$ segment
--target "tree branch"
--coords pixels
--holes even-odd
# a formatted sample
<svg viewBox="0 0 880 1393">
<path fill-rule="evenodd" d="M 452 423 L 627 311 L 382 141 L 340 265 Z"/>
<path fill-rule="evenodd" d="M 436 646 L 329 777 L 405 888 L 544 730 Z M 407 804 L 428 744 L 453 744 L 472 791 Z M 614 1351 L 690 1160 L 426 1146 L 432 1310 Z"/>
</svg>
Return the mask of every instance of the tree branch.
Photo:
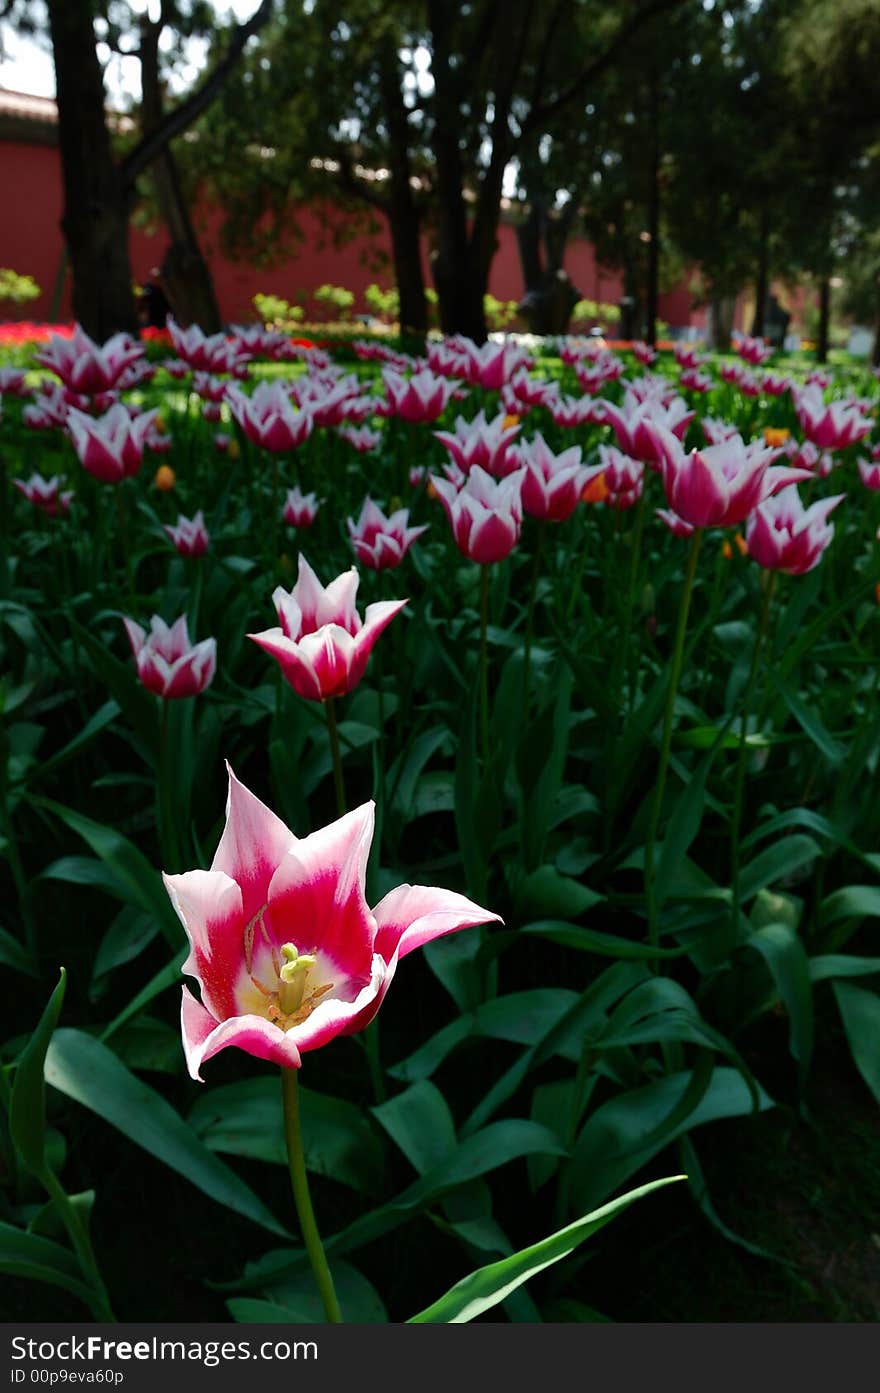
<svg viewBox="0 0 880 1393">
<path fill-rule="evenodd" d="M 548 101 L 534 107 L 521 125 L 521 137 L 540 126 L 570 103 L 585 88 L 609 66 L 620 52 L 648 21 L 687 2 L 687 0 L 653 0 L 649 4 L 635 12 L 620 28 L 605 50 L 582 69 L 575 79 Z"/>
<path fill-rule="evenodd" d="M 124 188 L 130 188 L 139 176 L 165 148 L 174 137 L 189 127 L 216 98 L 227 78 L 239 61 L 247 41 L 264 26 L 273 12 L 273 0 L 261 0 L 261 4 L 249 21 L 237 27 L 224 56 L 198 89 L 189 98 L 167 115 L 153 131 L 147 133 L 120 165 L 119 174 Z"/>
</svg>

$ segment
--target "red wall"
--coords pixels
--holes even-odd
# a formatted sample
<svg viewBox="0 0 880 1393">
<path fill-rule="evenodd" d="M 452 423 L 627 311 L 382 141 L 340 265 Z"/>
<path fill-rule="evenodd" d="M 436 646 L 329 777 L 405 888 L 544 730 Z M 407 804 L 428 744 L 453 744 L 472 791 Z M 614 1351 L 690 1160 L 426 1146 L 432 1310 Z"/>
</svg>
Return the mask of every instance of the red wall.
<svg viewBox="0 0 880 1393">
<path fill-rule="evenodd" d="M 298 290 L 310 291 L 325 282 L 344 286 L 358 296 L 357 310 L 363 310 L 362 292 L 373 281 L 387 288 L 392 282 L 389 239 L 383 219 L 374 233 L 361 233 L 339 246 L 317 210 L 305 206 L 296 215 L 303 236 L 292 259 L 271 269 L 256 269 L 248 263 L 229 259 L 219 251 L 219 216 L 206 210 L 199 219 L 199 234 L 213 273 L 222 314 L 227 322 L 244 322 L 255 318 L 251 297 L 258 292 L 274 294 L 295 302 Z M 0 265 L 34 277 L 42 291 L 40 299 L 22 307 L 16 318 L 48 319 L 63 249 L 60 227 L 62 195 L 58 147 L 0 140 L 0 178 L 14 198 L 13 215 L 0 220 Z M 581 238 L 570 241 L 565 266 L 584 298 L 615 303 L 622 292 L 621 276 L 597 266 L 592 246 Z M 490 292 L 501 300 L 520 300 L 523 290 L 514 227 L 502 223 L 490 280 Z M 132 228 L 130 242 L 133 275 L 138 282 L 146 281 L 161 261 L 168 241 L 164 234 L 151 235 L 141 228 Z M 660 298 L 660 316 L 678 326 L 700 321 L 692 311 L 686 286 Z M 66 281 L 57 318 L 71 318 L 69 285 Z M 311 316 L 316 308 L 308 303 L 307 315 Z M 427 273 L 427 246 L 423 248 Z"/>
</svg>

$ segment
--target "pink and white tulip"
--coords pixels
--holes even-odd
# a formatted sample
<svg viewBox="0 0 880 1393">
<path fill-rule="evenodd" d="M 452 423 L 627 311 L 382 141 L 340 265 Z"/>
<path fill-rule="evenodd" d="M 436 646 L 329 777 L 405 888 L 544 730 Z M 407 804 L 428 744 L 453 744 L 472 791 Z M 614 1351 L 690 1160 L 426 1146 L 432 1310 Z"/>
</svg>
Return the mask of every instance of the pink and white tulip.
<svg viewBox="0 0 880 1393">
<path fill-rule="evenodd" d="M 227 401 L 233 416 L 249 440 L 273 453 L 290 451 L 302 445 L 312 432 L 313 420 L 309 411 L 295 409 L 281 382 L 259 382 L 250 398 L 234 384 L 227 387 Z"/>
<path fill-rule="evenodd" d="M 298 485 L 288 491 L 282 511 L 282 519 L 287 525 L 300 529 L 308 528 L 314 523 L 320 504 L 316 494 L 312 492 L 304 495 Z"/>
<path fill-rule="evenodd" d="M 722 444 L 686 453 L 676 439 L 667 433 L 665 451 L 660 470 L 667 498 L 671 508 L 678 517 L 693 527 L 726 527 L 741 523 L 763 501 L 786 485 L 811 477 L 807 471 L 769 467 L 780 451 L 753 442 L 747 445 L 738 436 Z"/>
<path fill-rule="evenodd" d="M 805 509 L 795 486 L 787 487 L 758 505 L 746 523 L 745 538 L 749 555 L 763 567 L 793 575 L 804 574 L 815 567 L 834 536 L 834 526 L 828 522 L 828 517 L 844 498 L 843 494 L 821 499 Z"/>
<path fill-rule="evenodd" d="M 539 432 L 533 440 L 513 446 L 511 454 L 515 463 L 526 470 L 522 480 L 521 497 L 524 511 L 539 520 L 560 522 L 570 518 L 579 503 L 582 491 L 590 476 L 590 471 L 582 463 L 580 447 L 574 446 L 554 455 Z"/>
<path fill-rule="evenodd" d="M 94 418 L 74 408 L 69 408 L 66 424 L 76 452 L 84 468 L 99 480 L 109 483 L 116 483 L 137 473 L 143 461 L 143 455 L 159 410 L 153 409 L 133 416 L 125 406 L 117 403 L 103 416 Z"/>
<path fill-rule="evenodd" d="M 182 971 L 197 981 L 202 1000 L 183 987 L 181 1022 L 184 1052 L 191 1077 L 200 1081 L 202 1064 L 230 1045 L 276 1065 L 300 1068 L 303 1054 L 365 1028 L 377 1013 L 402 957 L 438 937 L 478 924 L 498 921 L 498 916 L 447 889 L 404 884 L 394 888 L 371 910 L 365 898 L 366 871 L 374 829 L 374 804 L 370 802 L 304 838 L 298 838 L 230 772 L 226 825 L 210 869 L 163 876 L 166 888 L 189 938 L 190 950 Z"/>
<path fill-rule="evenodd" d="M 148 690 L 166 699 L 190 697 L 203 692 L 213 680 L 216 668 L 216 640 L 212 637 L 193 645 L 189 638 L 186 617 L 182 616 L 170 627 L 158 615 L 151 618 L 149 633 L 128 617 L 123 620 L 135 660 L 139 679 Z"/>
<path fill-rule="evenodd" d="M 453 461 L 465 475 L 475 464 L 494 476 L 501 477 L 511 472 L 516 465 L 508 462 L 509 451 L 521 428 L 518 424 L 508 425 L 506 416 L 501 412 L 489 422 L 481 409 L 471 421 L 456 417 L 454 432 L 438 431 L 432 433 L 445 446 Z"/>
<path fill-rule="evenodd" d="M 347 694 L 361 681 L 373 646 L 382 632 L 408 601 L 404 600 L 381 601 L 367 606 L 363 622 L 354 606 L 360 576 L 354 568 L 337 577 L 325 588 L 300 554 L 297 581 L 291 593 L 278 586 L 272 596 L 279 621 L 279 627 L 248 636 L 278 661 L 285 678 L 301 697 L 320 701 Z"/>
<path fill-rule="evenodd" d="M 357 522 L 350 518 L 345 521 L 356 557 L 364 565 L 376 571 L 398 567 L 415 540 L 427 530 L 427 525 L 409 527 L 409 511 L 405 508 L 398 509 L 386 517 L 382 509 L 368 496 L 363 503 Z"/>
<path fill-rule="evenodd" d="M 61 479 L 57 476 L 47 479 L 34 472 L 28 480 L 17 478 L 12 480 L 13 484 L 29 502 L 51 517 L 68 513 L 73 496 L 73 491 L 61 491 Z"/>
<path fill-rule="evenodd" d="M 856 405 L 843 401 L 825 402 L 819 385 L 811 385 L 794 393 L 796 412 L 802 429 L 809 440 L 821 450 L 840 450 L 863 439 L 871 430 L 872 422 L 864 416 Z"/>
<path fill-rule="evenodd" d="M 56 373 L 71 391 L 88 396 L 112 390 L 116 388 L 127 369 L 143 357 L 146 350 L 126 333 L 116 334 L 102 346 L 98 346 L 77 323 L 70 339 L 53 335 L 43 349 L 35 354 L 35 361 Z"/>
<path fill-rule="evenodd" d="M 164 530 L 180 556 L 191 558 L 203 556 L 207 551 L 210 539 L 205 523 L 203 512 L 199 510 L 191 520 L 179 514 L 176 526 L 165 525 Z"/>
<path fill-rule="evenodd" d="M 519 540 L 522 522 L 522 500 L 521 493 L 525 470 L 521 469 L 498 481 L 476 464 L 459 489 L 450 481 L 431 476 L 431 481 L 448 517 L 456 545 L 468 558 L 480 564 L 491 564 L 507 557 Z"/>
<path fill-rule="evenodd" d="M 431 371 L 424 369 L 405 379 L 392 368 L 386 367 L 381 371 L 386 392 L 386 400 L 376 405 L 377 414 L 396 417 L 414 424 L 422 424 L 434 422 L 444 411 L 458 384 L 450 379 L 435 376 Z"/>
</svg>

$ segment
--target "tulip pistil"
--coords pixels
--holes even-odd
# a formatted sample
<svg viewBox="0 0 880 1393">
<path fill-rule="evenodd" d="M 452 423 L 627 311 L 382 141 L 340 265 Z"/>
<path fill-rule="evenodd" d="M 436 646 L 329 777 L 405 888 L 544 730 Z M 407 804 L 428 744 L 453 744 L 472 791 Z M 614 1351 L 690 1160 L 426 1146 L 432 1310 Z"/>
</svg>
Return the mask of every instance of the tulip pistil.
<svg viewBox="0 0 880 1393">
<path fill-rule="evenodd" d="M 302 953 L 290 942 L 280 947 L 280 959 L 273 946 L 272 955 L 274 968 L 277 975 L 277 990 L 270 989 L 250 971 L 250 981 L 266 999 L 265 1013 L 268 1019 L 285 1031 L 308 1018 L 322 997 L 334 987 L 332 982 L 317 986 L 306 992 L 309 973 L 317 963 L 316 953 Z M 263 929 L 261 917 L 256 915 Z"/>
</svg>

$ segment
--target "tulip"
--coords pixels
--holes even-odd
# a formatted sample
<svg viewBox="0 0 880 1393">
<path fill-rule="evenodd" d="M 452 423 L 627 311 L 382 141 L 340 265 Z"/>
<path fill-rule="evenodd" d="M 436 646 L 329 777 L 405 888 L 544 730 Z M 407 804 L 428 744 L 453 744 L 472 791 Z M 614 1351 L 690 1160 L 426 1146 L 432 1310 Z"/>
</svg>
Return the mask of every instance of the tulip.
<svg viewBox="0 0 880 1393">
<path fill-rule="evenodd" d="M 592 400 L 587 397 L 574 398 L 570 397 L 557 397 L 550 400 L 547 405 L 555 424 L 567 428 L 576 428 L 583 425 L 601 423 L 605 420 L 605 409 L 608 404 L 602 399 Z"/>
<path fill-rule="evenodd" d="M 193 369 L 210 373 L 228 372 L 238 376 L 245 372 L 250 355 L 242 344 L 234 339 L 230 340 L 222 333 L 206 336 L 196 324 L 182 330 L 170 315 L 166 325 L 174 347 L 180 358 Z"/>
<path fill-rule="evenodd" d="M 719 445 L 738 436 L 739 431 L 737 426 L 719 419 L 706 416 L 700 423 L 705 437 L 710 445 Z M 767 444 L 775 443 L 768 440 Z"/>
<path fill-rule="evenodd" d="M 609 506 L 620 511 L 626 510 L 634 506 L 643 493 L 645 466 L 639 461 L 630 458 L 614 447 L 601 445 L 599 449 L 600 464 L 597 468 L 603 478 L 607 496 L 606 500 Z"/>
<path fill-rule="evenodd" d="M 5 367 L 0 369 L 0 395 L 13 395 L 21 397 L 28 395 L 29 391 L 26 385 L 26 372 L 22 369 Z"/>
<path fill-rule="evenodd" d="M 632 351 L 637 361 L 644 366 L 649 366 L 654 363 L 657 357 L 657 353 L 655 349 L 643 341 L 635 341 L 632 345 Z"/>
<path fill-rule="evenodd" d="M 307 374 L 290 384 L 290 395 L 300 408 L 310 413 L 315 426 L 338 427 L 345 423 L 360 424 L 376 412 L 376 403 L 374 398 L 361 395 L 361 383 L 359 378 L 352 374 L 341 377 L 327 375 Z"/>
<path fill-rule="evenodd" d="M 834 535 L 834 525 L 828 523 L 828 517 L 844 498 L 843 494 L 821 499 L 805 509 L 796 487 L 791 485 L 758 505 L 746 523 L 746 542 L 749 555 L 765 568 L 782 571 L 790 575 L 800 575 L 812 570 L 819 562 Z"/>
<path fill-rule="evenodd" d="M 675 514 L 694 528 L 725 527 L 741 523 L 757 505 L 786 485 L 811 477 L 808 471 L 768 467 L 779 452 L 754 442 L 746 446 L 739 435 L 722 444 L 686 454 L 676 439 L 666 432 L 666 448 L 661 465 L 661 473 L 668 501 Z"/>
<path fill-rule="evenodd" d="M 451 890 L 406 884 L 394 888 L 371 911 L 365 899 L 365 877 L 374 829 L 374 803 L 367 803 L 305 838 L 299 839 L 230 772 L 226 825 L 210 869 L 163 876 L 165 885 L 190 941 L 190 952 L 182 970 L 199 983 L 201 1002 L 183 987 L 181 1024 L 185 1056 L 191 1077 L 200 1081 L 202 1064 L 229 1045 L 287 1068 L 300 1068 L 303 1054 L 341 1036 L 362 1031 L 377 1013 L 401 957 L 440 936 L 499 918 Z"/>
<path fill-rule="evenodd" d="M 192 390 L 206 402 L 218 404 L 224 401 L 228 385 L 227 381 L 207 372 L 200 370 L 193 374 Z"/>
<path fill-rule="evenodd" d="M 144 449 L 158 411 L 154 409 L 132 417 L 128 409 L 120 404 L 115 404 L 105 415 L 95 419 L 72 407 L 68 412 L 67 427 L 77 454 L 85 469 L 103 482 L 117 483 L 122 479 L 137 473 L 142 464 Z"/>
<path fill-rule="evenodd" d="M 127 369 L 144 356 L 145 349 L 125 333 L 116 334 L 100 348 L 77 323 L 72 337 L 68 339 L 53 335 L 46 346 L 35 355 L 36 362 L 55 372 L 71 391 L 89 396 L 114 389 Z"/>
<path fill-rule="evenodd" d="M 795 392 L 795 407 L 801 427 L 809 440 L 821 450 L 835 450 L 842 449 L 861 440 L 870 432 L 872 424 L 854 404 L 842 401 L 825 402 L 819 385 L 812 385 Z"/>
<path fill-rule="evenodd" d="M 689 409 L 683 399 L 676 397 L 667 407 L 654 397 L 641 402 L 636 401 L 629 389 L 625 394 L 622 408 L 610 402 L 603 403 L 603 420 L 612 425 L 621 448 L 626 455 L 658 469 L 663 454 L 662 435 L 671 432 L 677 439 L 682 439 L 695 413 Z"/>
<path fill-rule="evenodd" d="M 655 509 L 656 515 L 674 536 L 683 539 L 694 537 L 695 527 L 678 516 L 674 511 L 666 509 Z"/>
<path fill-rule="evenodd" d="M 436 376 L 429 370 L 421 370 L 408 379 L 404 378 L 392 368 L 383 368 L 382 375 L 386 391 L 386 402 L 377 404 L 378 415 L 395 416 L 414 424 L 423 424 L 435 421 L 445 409 L 456 388 L 456 382 Z"/>
<path fill-rule="evenodd" d="M 681 374 L 679 381 L 683 389 L 703 394 L 711 390 L 714 385 L 713 379 L 708 374 L 702 373 L 696 369 L 684 369 Z"/>
<path fill-rule="evenodd" d="M 165 525 L 164 530 L 174 545 L 179 554 L 185 557 L 198 557 L 204 555 L 208 548 L 210 538 L 204 520 L 203 512 L 199 510 L 191 520 L 180 514 L 176 526 Z"/>
<path fill-rule="evenodd" d="M 305 410 L 295 410 L 282 384 L 277 381 L 259 383 L 250 398 L 236 386 L 231 384 L 227 389 L 227 401 L 234 417 L 250 441 L 275 453 L 291 450 L 303 444 L 311 432 L 313 423 L 311 414 Z"/>
<path fill-rule="evenodd" d="M 735 330 L 732 335 L 733 350 L 746 362 L 754 366 L 759 366 L 773 354 L 773 348 L 767 344 L 763 338 L 749 336 Z"/>
<path fill-rule="evenodd" d="M 60 513 L 66 514 L 69 510 L 74 491 L 61 491 L 61 481 L 57 475 L 47 480 L 34 471 L 28 480 L 16 478 L 12 482 L 28 501 L 51 517 L 55 517 Z"/>
<path fill-rule="evenodd" d="M 282 520 L 290 526 L 297 528 L 308 528 L 314 523 L 320 504 L 315 493 L 303 495 L 298 485 L 288 491 L 282 511 Z"/>
<path fill-rule="evenodd" d="M 521 367 L 512 376 L 509 383 L 502 388 L 502 403 L 506 408 L 513 407 L 513 414 L 519 414 L 524 408 L 543 407 L 549 408 L 559 395 L 558 386 L 554 381 L 532 377 Z"/>
<path fill-rule="evenodd" d="M 161 465 L 156 471 L 153 482 L 155 487 L 161 492 L 168 492 L 174 490 L 176 483 L 176 475 L 174 470 L 168 465 Z"/>
<path fill-rule="evenodd" d="M 863 484 L 870 489 L 875 491 L 880 489 L 880 461 L 859 459 L 858 464 L 858 470 Z"/>
<path fill-rule="evenodd" d="M 460 416 L 456 418 L 454 432 L 434 431 L 434 435 L 445 447 L 460 470 L 465 474 L 476 464 L 497 478 L 509 473 L 517 466 L 508 463 L 508 452 L 520 429 L 518 421 L 511 424 L 508 416 L 501 413 L 488 422 L 485 414 L 482 410 L 469 422 Z"/>
<path fill-rule="evenodd" d="M 290 594 L 278 586 L 272 595 L 280 626 L 261 633 L 247 635 L 279 661 L 285 678 L 303 698 L 324 701 L 350 692 L 362 679 L 372 647 L 379 636 L 407 601 L 397 600 L 378 602 L 367 606 L 363 622 L 354 606 L 360 576 L 354 568 L 337 577 L 324 589 L 304 557 L 300 554 L 297 582 Z"/>
<path fill-rule="evenodd" d="M 186 617 L 181 615 L 170 628 L 158 615 L 151 618 L 149 633 L 128 617 L 123 620 L 135 660 L 139 679 L 148 690 L 166 699 L 189 697 L 203 692 L 213 679 L 216 668 L 216 641 L 213 637 L 193 645 L 189 639 Z"/>
<path fill-rule="evenodd" d="M 674 346 L 673 353 L 679 367 L 689 369 L 697 369 L 704 363 L 705 357 L 699 351 L 701 344 L 693 344 L 679 343 Z"/>
<path fill-rule="evenodd" d="M 460 337 L 455 343 L 462 356 L 463 375 L 470 385 L 487 390 L 500 390 L 518 370 L 531 368 L 532 363 L 525 352 L 514 344 L 488 342 L 478 347 L 470 338 Z"/>
<path fill-rule="evenodd" d="M 60 384 L 51 384 L 36 395 L 33 401 L 24 407 L 22 415 L 23 423 L 31 429 L 50 429 L 65 426 L 70 407 L 66 397 L 65 390 Z"/>
<path fill-rule="evenodd" d="M 821 451 L 809 440 L 801 442 L 789 437 L 784 443 L 783 449 L 788 458 L 790 467 L 808 470 L 820 478 L 825 478 L 830 473 L 834 466 L 834 460 L 832 454 L 828 451 Z"/>
<path fill-rule="evenodd" d="M 764 372 L 759 379 L 761 392 L 769 396 L 781 396 L 792 389 L 793 383 L 791 378 L 781 376 L 771 372 Z"/>
<path fill-rule="evenodd" d="M 349 425 L 340 427 L 337 432 L 340 438 L 350 445 L 358 454 L 365 454 L 375 452 L 379 447 L 382 441 L 382 432 L 365 426 L 358 427 Z"/>
<path fill-rule="evenodd" d="M 347 518 L 347 527 L 353 548 L 359 561 L 369 568 L 377 571 L 397 567 L 415 540 L 427 530 L 427 525 L 408 527 L 409 511 L 405 508 L 397 509 L 388 518 L 373 500 L 367 496 L 364 502 L 357 522 Z"/>
<path fill-rule="evenodd" d="M 431 481 L 448 517 L 456 544 L 469 559 L 485 566 L 508 556 L 519 539 L 522 521 L 522 505 L 521 490 L 525 472 L 523 468 L 497 482 L 479 466 L 474 466 L 460 489 L 448 480 L 431 477 Z"/>
<path fill-rule="evenodd" d="M 511 453 L 514 462 L 525 469 L 521 490 L 522 506 L 526 513 L 540 520 L 558 522 L 568 519 L 575 511 L 583 489 L 590 476 L 590 471 L 582 464 L 580 446 L 571 447 L 556 455 L 550 449 L 539 432 L 532 441 L 512 447 Z"/>
</svg>

